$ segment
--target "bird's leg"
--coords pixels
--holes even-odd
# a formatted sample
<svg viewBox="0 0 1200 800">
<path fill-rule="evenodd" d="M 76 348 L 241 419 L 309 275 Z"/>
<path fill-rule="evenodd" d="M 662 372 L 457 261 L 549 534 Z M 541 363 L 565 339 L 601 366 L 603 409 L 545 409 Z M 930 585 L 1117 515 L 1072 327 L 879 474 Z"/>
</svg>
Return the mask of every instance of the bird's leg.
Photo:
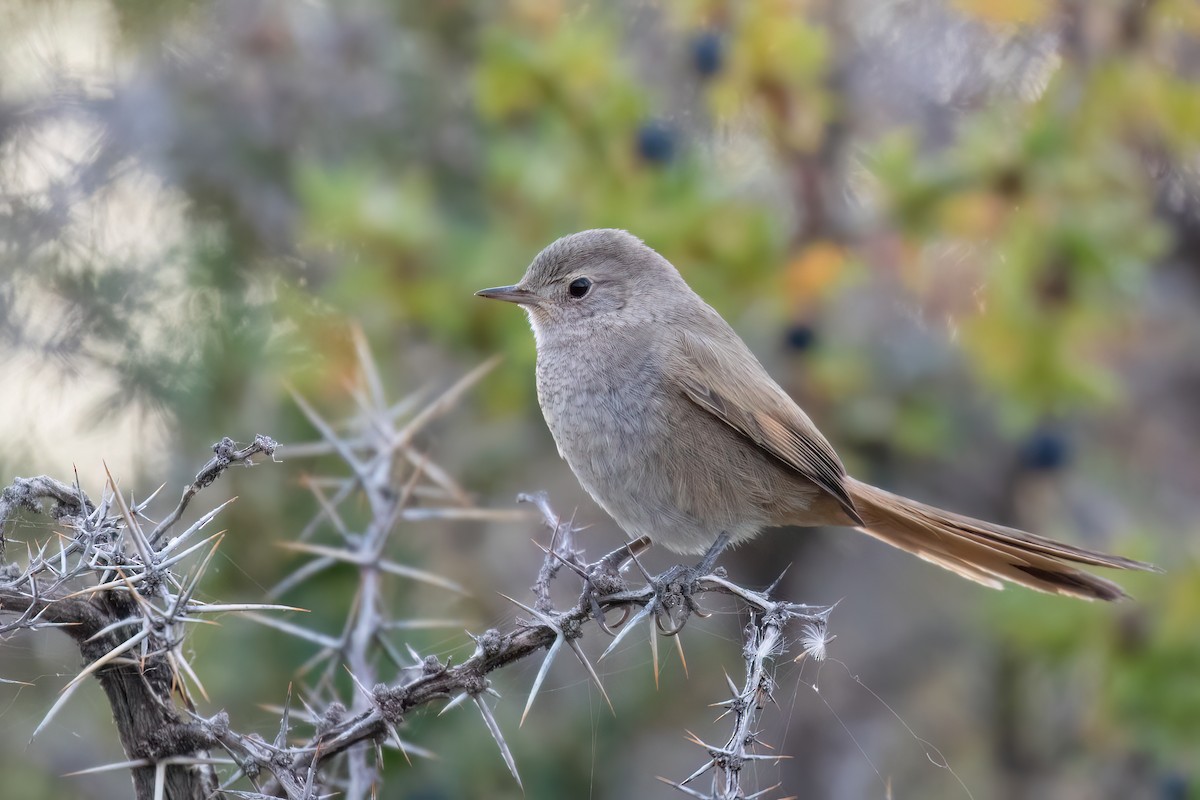
<svg viewBox="0 0 1200 800">
<path fill-rule="evenodd" d="M 706 552 L 700 563 L 694 569 L 697 577 L 710 573 L 714 567 L 717 560 L 729 546 L 731 538 L 729 533 L 722 531 Z"/>
<path fill-rule="evenodd" d="M 656 592 L 656 601 L 659 611 L 656 615 L 656 625 L 665 636 L 674 636 L 680 632 L 692 614 L 702 617 L 710 616 L 710 612 L 704 611 L 695 600 L 694 593 L 701 578 L 712 573 L 717 560 L 730 543 L 730 535 L 723 531 L 710 547 L 700 562 L 694 567 L 676 566 L 667 571 L 653 582 Z M 665 624 L 663 620 L 664 615 L 670 624 Z"/>
</svg>

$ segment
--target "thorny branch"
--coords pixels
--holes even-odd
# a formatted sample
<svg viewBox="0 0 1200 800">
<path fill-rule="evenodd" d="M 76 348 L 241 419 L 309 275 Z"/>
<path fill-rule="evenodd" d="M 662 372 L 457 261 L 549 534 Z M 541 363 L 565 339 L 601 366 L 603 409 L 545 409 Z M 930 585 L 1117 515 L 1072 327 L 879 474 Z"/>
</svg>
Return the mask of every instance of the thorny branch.
<svg viewBox="0 0 1200 800">
<path fill-rule="evenodd" d="M 521 497 L 539 505 L 559 547 L 547 551 L 540 574 L 554 576 L 558 566 L 567 565 L 587 581 L 618 589 L 593 599 L 589 585 L 573 608 L 556 612 L 521 606 L 534 617 L 509 631 L 488 630 L 476 638 L 476 652 L 462 664 L 450 665 L 430 656 L 409 667 L 401 682 L 372 689 L 370 710 L 333 723 L 294 755 L 291 765 L 292 780 L 356 744 L 381 740 L 402 723 L 408 713 L 428 703 L 445 699 L 453 705 L 489 691 L 488 674 L 509 664 L 549 648 L 550 652 L 528 700 L 531 705 L 542 678 L 560 643 L 573 648 L 595 681 L 597 675 L 575 643 L 590 620 L 601 621 L 612 612 L 621 612 L 624 623 L 618 636 L 623 637 L 639 620 L 681 608 L 685 597 L 694 600 L 711 593 L 737 597 L 749 607 L 752 617 L 746 628 L 746 682 L 726 704 L 735 719 L 734 731 L 723 748 L 705 745 L 711 760 L 676 787 L 695 797 L 744 798 L 739 778 L 744 764 L 752 760 L 778 760 L 781 756 L 756 754 L 753 726 L 764 701 L 771 697 L 771 681 L 767 674 L 770 661 L 783 652 L 783 630 L 792 620 L 804 622 L 809 655 L 821 659 L 829 607 L 816 607 L 771 600 L 766 593 L 748 590 L 728 580 L 721 569 L 696 574 L 681 582 L 681 570 L 674 567 L 637 588 L 627 588 L 620 573 L 646 545 L 640 541 L 630 543 L 591 563 L 581 561 L 562 523 L 543 496 Z M 712 768 L 715 772 L 712 794 L 700 794 L 686 785 Z M 534 588 L 539 601 L 548 597 L 548 586 L 540 581 Z M 674 632 L 682 628 L 688 613 L 675 611 Z M 512 760 L 502 739 L 498 741 L 508 763 Z M 658 635 L 654 625 L 649 635 Z M 598 604 L 601 617 L 593 611 Z"/>
<path fill-rule="evenodd" d="M 408 756 L 429 753 L 398 735 L 410 713 L 441 700 L 443 711 L 468 701 L 477 708 L 518 784 L 517 766 L 485 696 L 494 693 L 488 675 L 518 660 L 546 653 L 524 706 L 527 715 L 557 654 L 568 648 L 608 700 L 595 668 L 578 642 L 590 624 L 614 637 L 601 659 L 643 622 L 656 653 L 658 637 L 676 635 L 692 616 L 707 616 L 700 602 L 711 594 L 734 597 L 747 608 L 744 681 L 723 704 L 734 725 L 724 746 L 705 745 L 707 761 L 690 776 L 672 785 L 692 797 L 726 800 L 763 796 L 743 793 L 740 774 L 748 761 L 781 757 L 756 753 L 755 722 L 771 694 L 770 663 L 784 653 L 786 627 L 803 625 L 803 653 L 822 658 L 829 608 L 792 604 L 734 584 L 715 563 L 721 541 L 697 567 L 676 567 L 651 577 L 637 559 L 649 543 L 638 539 L 592 562 L 576 546 L 574 525 L 558 516 L 543 493 L 519 498 L 536 506 L 551 533 L 532 591 L 532 606 L 513 599 L 529 616 L 506 631 L 489 630 L 475 637 L 475 652 L 458 665 L 397 648 L 393 635 L 406 629 L 462 625 L 458 620 L 391 619 L 383 592 L 384 582 L 400 578 L 462 593 L 462 587 L 440 576 L 389 559 L 386 547 L 398 525 L 430 519 L 534 519 L 528 514 L 472 508 L 463 489 L 413 444 L 419 429 L 449 409 L 491 366 L 483 365 L 423 406 L 419 394 L 389 406 L 364 339 L 357 336 L 362 383 L 350 389 L 360 412 L 348 425 L 329 424 L 298 395 L 295 400 L 324 440 L 279 450 L 292 457 L 334 455 L 350 470 L 347 477 L 308 476 L 305 481 L 321 512 L 288 546 L 307 559 L 271 593 L 276 598 L 329 568 L 357 569 L 359 586 L 341 632 L 333 635 L 259 612 L 289 607 L 257 604 L 203 604 L 192 599 L 221 535 L 193 541 L 223 506 L 209 511 L 183 533 L 174 531 L 192 499 L 231 465 L 276 452 L 276 442 L 262 435 L 244 449 L 224 438 L 170 513 L 148 532 L 143 525 L 150 499 L 127 502 L 112 482 L 96 506 L 81 489 L 49 478 L 18 479 L 0 495 L 0 531 L 16 509 L 49 510 L 71 533 L 31 550 L 24 567 L 0 560 L 0 634 L 58 626 L 77 639 L 87 664 L 47 714 L 40 731 L 80 683 L 94 675 L 108 691 L 129 761 L 96 769 L 131 769 L 137 797 L 209 798 L 218 794 L 310 800 L 338 789 L 353 800 L 369 797 L 381 780 L 381 747 L 394 747 Z M 273 739 L 235 731 L 226 712 L 200 716 L 186 686 L 203 689 L 182 647 L 186 626 L 206 612 L 235 611 L 317 646 L 299 689 L 303 712 L 293 709 L 290 689 Z M 580 593 L 573 605 L 557 611 L 550 591 L 565 569 L 579 579 Z M 357 527 L 341 507 L 356 498 L 366 498 L 367 519 Z M 351 697 L 340 696 L 336 678 L 345 668 L 357 688 Z M 312 735 L 296 741 L 293 720 L 313 726 Z M 380 681 L 380 654 L 394 666 L 387 682 Z M 707 793 L 694 788 L 698 778 L 712 772 Z M 335 535 L 332 543 L 309 541 L 323 531 Z M 625 574 L 634 568 L 641 579 L 631 586 Z M 189 576 L 181 573 L 184 563 L 199 562 Z M 244 780 L 252 791 L 234 790 Z"/>
<path fill-rule="evenodd" d="M 86 666 L 65 688 L 33 734 L 41 731 L 88 676 L 96 676 L 108 696 L 138 797 L 202 798 L 217 790 L 211 769 L 189 769 L 209 762 L 206 750 L 212 743 L 183 712 L 193 709 L 188 683 L 204 692 L 182 648 L 186 626 L 213 612 L 271 606 L 204 604 L 192 598 L 220 536 L 191 543 L 219 508 L 160 546 L 142 527 L 151 497 L 139 503 L 124 499 L 111 476 L 97 506 L 76 482 L 74 486 L 44 476 L 17 479 L 0 494 L 0 531 L 5 531 L 17 510 L 41 512 L 46 501 L 53 503 L 48 513 L 70 532 L 29 548 L 24 565 L 0 558 L 0 639 L 21 630 L 61 628 L 78 642 Z M 247 462 L 258 453 L 270 456 L 278 445 L 268 437 L 257 436 L 253 444 L 238 450 L 228 438 L 213 446 L 218 457 L 201 471 L 193 485 L 208 486 L 231 464 Z M 156 529 L 161 535 L 173 530 L 194 492 L 186 491 L 180 503 Z M 194 555 L 200 563 L 190 577 L 178 571 Z M 177 695 L 185 707 L 182 712 L 170 698 Z"/>
<path fill-rule="evenodd" d="M 152 546 L 180 519 L 193 497 L 200 491 L 215 482 L 220 475 L 233 464 L 245 463 L 247 466 L 252 465 L 251 457 L 261 453 L 271 456 L 278 445 L 267 436 L 256 436 L 253 443 L 239 450 L 233 439 L 226 437 L 213 446 L 214 456 L 198 473 L 192 483 L 185 488 L 178 504 L 172 513 L 158 524 L 148 538 Z"/>
</svg>

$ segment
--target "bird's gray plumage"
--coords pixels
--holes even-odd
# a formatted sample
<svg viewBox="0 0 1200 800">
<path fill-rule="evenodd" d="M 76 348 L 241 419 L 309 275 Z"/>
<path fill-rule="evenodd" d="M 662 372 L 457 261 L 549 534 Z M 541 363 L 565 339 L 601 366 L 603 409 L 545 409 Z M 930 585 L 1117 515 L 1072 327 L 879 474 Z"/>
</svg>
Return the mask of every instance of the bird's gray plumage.
<svg viewBox="0 0 1200 800">
<path fill-rule="evenodd" d="M 480 291 L 480 295 L 519 303 L 527 310 L 537 343 L 537 385 L 539 402 L 560 453 L 586 490 L 630 536 L 645 536 L 678 552 L 703 553 L 723 532 L 739 543 L 769 525 L 849 525 L 984 585 L 999 587 L 1003 579 L 1041 590 L 1091 599 L 1116 599 L 1125 595 L 1116 584 L 1074 568 L 1070 563 L 1131 569 L 1154 569 L 1147 564 L 1062 544 L 1046 538 L 948 512 L 888 493 L 849 477 L 835 451 L 804 412 L 784 392 L 720 315 L 691 290 L 673 265 L 630 233 L 604 228 L 565 236 L 541 251 L 517 285 Z"/>
<path fill-rule="evenodd" d="M 518 286 L 545 297 L 545 302 L 526 305 L 538 345 L 537 380 L 539 403 L 561 454 L 590 495 L 631 535 L 645 535 L 677 551 L 701 553 L 725 530 L 736 544 L 781 517 L 800 519 L 823 491 L 853 509 L 840 481 L 845 471 L 833 450 L 718 313 L 690 289 L 673 265 L 624 230 L 594 230 L 563 237 L 539 254 Z M 765 460 L 760 442 L 769 441 L 770 433 L 760 429 L 748 437 L 746 427 L 758 424 L 751 418 L 728 414 L 723 396 L 703 376 L 719 372 L 735 386 L 769 385 L 779 410 L 790 411 L 796 424 L 808 430 L 811 446 Z M 594 282 L 588 297 L 576 301 L 564 290 L 571 280 L 582 277 Z"/>
</svg>

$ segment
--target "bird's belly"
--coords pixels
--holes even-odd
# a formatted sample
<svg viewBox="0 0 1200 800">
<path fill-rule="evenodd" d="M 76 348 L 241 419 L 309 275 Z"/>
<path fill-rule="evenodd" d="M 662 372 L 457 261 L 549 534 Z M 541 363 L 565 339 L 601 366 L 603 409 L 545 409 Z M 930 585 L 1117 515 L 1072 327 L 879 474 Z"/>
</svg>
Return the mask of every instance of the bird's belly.
<svg viewBox="0 0 1200 800">
<path fill-rule="evenodd" d="M 721 532 L 727 532 L 735 542 L 751 537 L 770 521 L 772 469 L 746 442 L 721 423 L 702 414 L 685 415 L 674 403 L 687 403 L 683 398 L 661 391 L 616 390 L 594 386 L 585 390 L 549 392 L 538 386 L 544 414 L 560 452 L 586 491 L 631 536 L 645 535 L 674 552 L 703 553 Z"/>
</svg>

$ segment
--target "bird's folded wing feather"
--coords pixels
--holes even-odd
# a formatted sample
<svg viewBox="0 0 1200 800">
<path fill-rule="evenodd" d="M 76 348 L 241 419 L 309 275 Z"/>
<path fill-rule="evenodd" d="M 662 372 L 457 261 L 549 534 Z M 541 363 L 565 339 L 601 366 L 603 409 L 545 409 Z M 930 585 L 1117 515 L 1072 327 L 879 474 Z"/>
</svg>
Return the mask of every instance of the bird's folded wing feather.
<svg viewBox="0 0 1200 800">
<path fill-rule="evenodd" d="M 845 485 L 846 472 L 836 452 L 807 416 L 770 377 L 742 342 L 730 331 L 719 344 L 710 337 L 692 332 L 680 332 L 676 349 L 670 356 L 679 361 L 668 372 L 690 400 L 728 425 L 766 453 L 809 480 L 834 498 L 855 524 L 863 524 Z"/>
</svg>

